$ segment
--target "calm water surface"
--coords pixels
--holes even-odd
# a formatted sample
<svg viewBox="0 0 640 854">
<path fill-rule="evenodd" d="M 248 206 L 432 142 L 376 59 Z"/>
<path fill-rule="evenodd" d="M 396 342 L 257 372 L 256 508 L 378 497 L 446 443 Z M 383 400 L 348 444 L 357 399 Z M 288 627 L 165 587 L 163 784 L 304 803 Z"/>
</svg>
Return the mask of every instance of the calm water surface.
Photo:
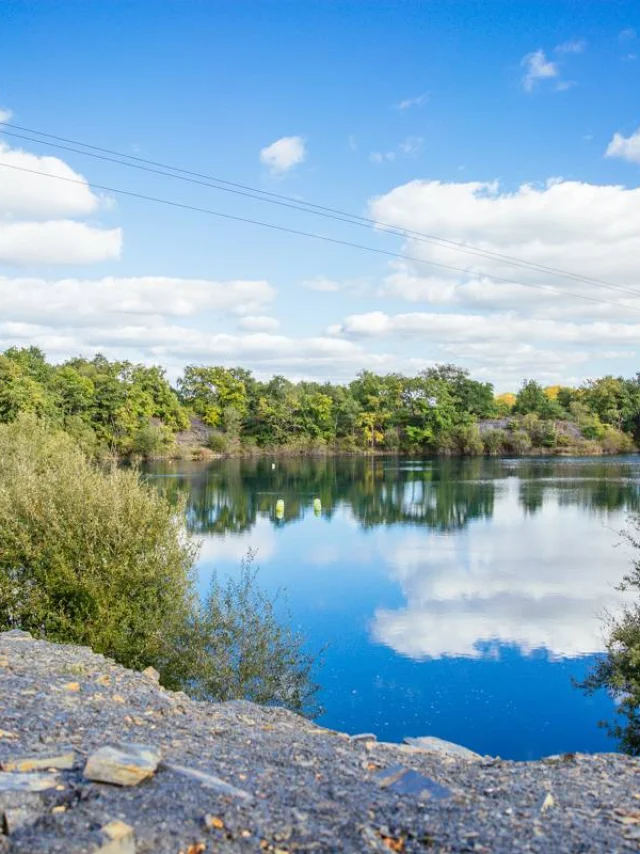
<svg viewBox="0 0 640 854">
<path fill-rule="evenodd" d="M 291 614 L 313 651 L 329 644 L 318 678 L 322 685 L 323 725 L 353 733 L 371 731 L 384 740 L 399 741 L 405 736 L 432 734 L 464 744 L 482 753 L 522 759 L 568 751 L 611 750 L 616 746 L 596 724 L 612 713 L 607 697 L 587 698 L 571 685 L 603 650 L 602 611 L 619 609 L 622 596 L 614 589 L 633 557 L 618 536 L 629 514 L 640 506 L 640 457 L 603 459 L 470 460 L 332 459 L 261 460 L 155 464 L 148 472 L 168 492 L 185 491 L 188 497 L 187 524 L 204 539 L 199 566 L 199 586 L 206 591 L 214 567 L 221 575 L 235 573 L 248 549 L 257 550 L 261 582 L 269 591 L 285 587 Z M 276 510 L 277 499 L 284 500 L 284 515 Z"/>
</svg>

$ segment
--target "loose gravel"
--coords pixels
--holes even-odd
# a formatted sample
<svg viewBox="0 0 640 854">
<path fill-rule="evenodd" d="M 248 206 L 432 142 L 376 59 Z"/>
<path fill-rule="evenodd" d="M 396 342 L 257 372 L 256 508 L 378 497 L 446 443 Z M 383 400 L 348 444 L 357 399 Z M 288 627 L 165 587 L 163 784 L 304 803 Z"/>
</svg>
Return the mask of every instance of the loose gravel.
<svg viewBox="0 0 640 854">
<path fill-rule="evenodd" d="M 327 730 L 287 711 L 256 706 L 247 702 L 201 703 L 163 689 L 152 670 L 136 674 L 85 648 L 55 645 L 17 633 L 0 634 L 0 830 L 0 854 L 132 854 L 202 854 L 206 852 L 422 852 L 541 852 L 548 854 L 634 851 L 640 849 L 640 760 L 614 754 L 558 756 L 535 762 L 512 762 L 448 752 L 442 743 L 423 747 L 379 743 L 366 736 L 357 738 Z M 132 762 L 151 761 L 152 771 L 136 785 L 117 785 L 86 779 L 87 759 L 105 745 L 117 748 L 108 757 L 134 755 Z"/>
</svg>

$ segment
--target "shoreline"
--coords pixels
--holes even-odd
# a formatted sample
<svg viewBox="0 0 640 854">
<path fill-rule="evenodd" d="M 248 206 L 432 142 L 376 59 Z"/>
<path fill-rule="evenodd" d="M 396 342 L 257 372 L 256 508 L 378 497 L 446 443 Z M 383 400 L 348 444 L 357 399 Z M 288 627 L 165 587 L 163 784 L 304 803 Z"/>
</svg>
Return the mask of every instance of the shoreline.
<svg viewBox="0 0 640 854">
<path fill-rule="evenodd" d="M 0 850 L 5 854 L 80 854 L 90 851 L 118 854 L 225 851 L 234 852 L 388 852 L 463 851 L 508 852 L 519 839 L 520 849 L 541 854 L 583 851 L 603 852 L 636 850 L 640 836 L 635 792 L 640 760 L 620 754 L 563 754 L 529 762 L 479 756 L 451 743 L 394 744 L 375 741 L 367 734 L 353 736 L 323 728 L 291 712 L 240 701 L 220 703 L 197 702 L 159 686 L 155 671 L 133 672 L 86 648 L 36 640 L 24 632 L 0 633 L 0 821 Z"/>
<path fill-rule="evenodd" d="M 419 459 L 520 459 L 546 457 L 612 458 L 639 455 L 639 449 L 621 452 L 608 452 L 601 448 L 585 450 L 579 446 L 556 448 L 533 448 L 519 452 L 490 453 L 472 454 L 457 452 L 414 452 L 383 450 L 344 450 L 336 448 L 318 449 L 306 448 L 268 447 L 256 449 L 220 452 L 215 452 L 204 446 L 187 451 L 171 450 L 164 454 L 115 456 L 104 458 L 124 462 L 185 461 L 196 461 L 207 462 L 231 459 L 263 459 L 271 457 L 275 459 L 298 458 L 363 458 L 380 459 L 384 458 Z"/>
</svg>

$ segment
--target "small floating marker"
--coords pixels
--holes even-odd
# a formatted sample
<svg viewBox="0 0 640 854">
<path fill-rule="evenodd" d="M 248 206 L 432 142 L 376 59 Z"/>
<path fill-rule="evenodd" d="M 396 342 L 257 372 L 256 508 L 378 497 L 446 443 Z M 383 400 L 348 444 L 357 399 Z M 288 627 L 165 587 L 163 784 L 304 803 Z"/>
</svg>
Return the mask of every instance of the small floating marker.
<svg viewBox="0 0 640 854">
<path fill-rule="evenodd" d="M 276 503 L 275 514 L 277 519 L 280 520 L 284 518 L 285 505 L 284 500 L 280 499 Z"/>
<path fill-rule="evenodd" d="M 275 462 L 272 462 L 271 466 L 272 470 L 275 470 L 276 466 Z"/>
<path fill-rule="evenodd" d="M 316 497 L 313 501 L 313 505 L 314 515 L 319 516 L 321 512 L 322 506 L 321 499 Z"/>
</svg>

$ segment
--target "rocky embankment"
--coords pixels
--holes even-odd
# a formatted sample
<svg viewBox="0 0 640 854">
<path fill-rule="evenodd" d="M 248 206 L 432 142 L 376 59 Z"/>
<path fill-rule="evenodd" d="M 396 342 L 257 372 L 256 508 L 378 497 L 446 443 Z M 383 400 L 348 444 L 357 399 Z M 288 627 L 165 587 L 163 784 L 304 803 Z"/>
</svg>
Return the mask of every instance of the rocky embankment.
<svg viewBox="0 0 640 854">
<path fill-rule="evenodd" d="M 154 672 L 132 673 L 87 649 L 49 644 L 19 633 L 0 633 L 0 848 L 1 854 L 20 854 L 100 852 L 104 854 L 202 854 L 206 852 L 424 852 L 611 852 L 639 850 L 640 842 L 640 761 L 617 755 L 566 755 L 528 764 L 481 757 L 428 740 L 418 745 L 391 745 L 325 730 L 293 714 L 246 703 L 204 704 L 161 689 Z"/>
</svg>

